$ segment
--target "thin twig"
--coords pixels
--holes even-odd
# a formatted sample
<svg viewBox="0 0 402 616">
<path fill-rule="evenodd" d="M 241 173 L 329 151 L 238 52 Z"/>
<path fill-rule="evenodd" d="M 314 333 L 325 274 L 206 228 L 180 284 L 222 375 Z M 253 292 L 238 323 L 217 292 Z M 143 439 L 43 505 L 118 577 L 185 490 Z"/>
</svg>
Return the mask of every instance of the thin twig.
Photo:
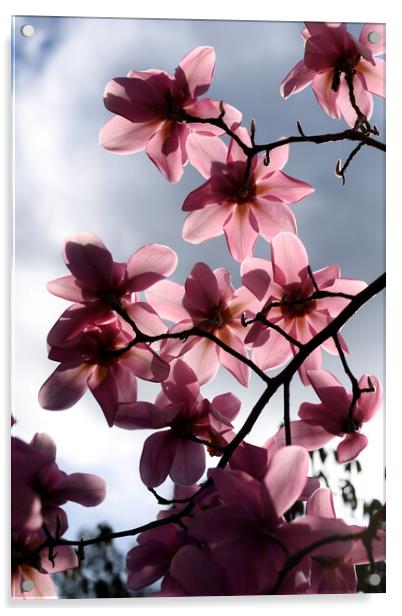
<svg viewBox="0 0 402 616">
<path fill-rule="evenodd" d="M 360 142 L 351 152 L 343 165 L 340 159 L 338 159 L 335 172 L 337 176 L 342 178 L 342 182 L 344 186 L 346 179 L 345 173 L 353 159 L 362 148 L 365 144 L 364 142 Z"/>
</svg>

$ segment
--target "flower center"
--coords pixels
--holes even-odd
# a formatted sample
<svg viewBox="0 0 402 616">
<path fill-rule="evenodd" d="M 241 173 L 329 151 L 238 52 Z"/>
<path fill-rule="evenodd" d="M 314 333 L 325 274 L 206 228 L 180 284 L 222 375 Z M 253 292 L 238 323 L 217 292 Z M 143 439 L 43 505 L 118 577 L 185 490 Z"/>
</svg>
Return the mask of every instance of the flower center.
<svg viewBox="0 0 402 616">
<path fill-rule="evenodd" d="M 201 323 L 201 327 L 205 329 L 211 329 L 213 330 L 222 328 L 225 324 L 225 320 L 224 315 L 222 310 L 220 309 L 213 315 L 208 319 L 204 321 Z"/>
<path fill-rule="evenodd" d="M 303 316 L 314 310 L 316 308 L 316 304 L 315 300 L 309 298 L 304 295 L 301 288 L 298 288 L 291 291 L 286 291 L 282 297 L 282 312 L 284 316 L 291 317 L 298 317 Z"/>
</svg>

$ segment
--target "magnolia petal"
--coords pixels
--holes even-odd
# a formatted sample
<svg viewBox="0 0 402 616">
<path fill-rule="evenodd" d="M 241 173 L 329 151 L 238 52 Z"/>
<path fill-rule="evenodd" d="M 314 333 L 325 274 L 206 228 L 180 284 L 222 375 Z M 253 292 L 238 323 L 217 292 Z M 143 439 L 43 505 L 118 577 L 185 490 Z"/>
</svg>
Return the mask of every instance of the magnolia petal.
<svg viewBox="0 0 402 616">
<path fill-rule="evenodd" d="M 243 362 L 221 348 L 218 346 L 218 355 L 220 363 L 244 386 L 248 386 L 250 378 L 250 368 Z M 244 344 L 231 330 L 228 326 L 216 331 L 216 334 L 220 340 L 239 353 L 244 357 L 247 358 L 247 352 Z"/>
<path fill-rule="evenodd" d="M 164 278 L 170 276 L 176 268 L 177 264 L 177 253 L 167 246 L 158 244 L 149 244 L 136 251 L 129 259 L 127 265 L 127 272 L 128 280 L 126 284 L 127 291 L 134 292 L 142 291 L 148 288 Z"/>
<path fill-rule="evenodd" d="M 169 377 L 162 385 L 163 392 L 170 402 L 175 403 L 184 403 L 190 410 L 200 399 L 200 389 L 196 374 L 194 372 L 184 361 L 178 359 L 171 363 L 171 371 Z"/>
<path fill-rule="evenodd" d="M 301 380 L 304 385 L 309 386 L 310 382 L 308 377 L 309 371 L 316 370 L 320 370 L 322 363 L 322 352 L 320 347 L 314 350 L 304 361 L 298 370 L 299 375 Z"/>
<path fill-rule="evenodd" d="M 136 77 L 119 77 L 114 79 L 107 83 L 104 93 L 104 105 L 110 111 L 125 118 L 133 123 L 141 123 L 164 119 L 166 117 L 167 111 L 167 103 L 163 96 L 170 84 L 170 80 L 165 73 L 161 72 L 160 73 L 151 75 L 146 79 Z"/>
<path fill-rule="evenodd" d="M 68 267 L 75 278 L 89 287 L 90 289 L 99 290 L 103 289 L 110 290 L 112 283 L 113 261 L 112 256 L 98 237 L 93 234 L 86 232 L 82 232 L 65 240 L 63 251 L 63 258 L 67 267 Z"/>
<path fill-rule="evenodd" d="M 233 206 L 224 204 L 220 205 L 214 203 L 200 209 L 190 212 L 186 218 L 183 225 L 183 239 L 194 244 L 198 244 L 223 234 L 223 228 L 227 220 L 231 213 Z"/>
<path fill-rule="evenodd" d="M 302 420 L 300 421 L 293 421 L 290 423 L 291 439 L 292 444 L 301 446 L 308 451 L 314 451 L 321 448 L 327 443 L 334 438 L 334 435 L 329 433 L 320 425 L 314 425 Z M 284 447 L 286 444 L 286 438 L 285 429 L 282 427 L 275 436 L 275 442 L 278 447 Z"/>
<path fill-rule="evenodd" d="M 178 485 L 185 486 L 190 486 L 196 483 L 202 476 L 205 470 L 205 455 L 204 446 L 190 440 L 178 439 L 175 454 L 169 474 L 173 482 Z"/>
<path fill-rule="evenodd" d="M 195 167 L 204 178 L 210 178 L 212 173 L 212 165 L 217 162 L 222 164 L 226 163 L 228 148 L 220 138 L 195 132 L 192 132 L 189 136 L 187 142 L 186 147 L 189 160 L 192 166 Z"/>
<path fill-rule="evenodd" d="M 224 225 L 224 230 L 229 250 L 232 256 L 236 261 L 241 262 L 248 257 L 252 257 L 256 241 L 258 236 L 258 232 L 251 219 L 249 209 L 244 203 L 240 205 L 235 205 L 233 209 L 230 217 Z"/>
<path fill-rule="evenodd" d="M 76 363 L 71 364 L 60 364 L 57 368 L 42 386 L 39 392 L 39 403 L 42 408 L 49 410 L 63 410 L 71 407 L 83 396 L 87 388 L 87 381 L 93 367 L 88 364 Z"/>
<path fill-rule="evenodd" d="M 214 397 L 211 404 L 218 412 L 231 422 L 235 419 L 238 414 L 240 410 L 241 402 L 234 394 L 230 393 L 224 393 L 226 394 L 221 394 Z"/>
<path fill-rule="evenodd" d="M 162 125 L 158 131 L 154 134 L 148 142 L 146 148 L 146 153 L 162 174 L 169 182 L 178 182 L 182 176 L 183 172 L 183 166 L 187 161 L 186 146 L 186 142 L 190 129 L 187 124 L 179 124 L 172 120 L 167 120 Z"/>
<path fill-rule="evenodd" d="M 145 294 L 147 301 L 151 306 L 162 318 L 170 321 L 176 323 L 182 320 L 189 319 L 189 314 L 183 306 L 182 302 L 185 292 L 184 287 L 170 280 L 164 280 L 152 286 L 152 289 L 148 289 Z"/>
<path fill-rule="evenodd" d="M 170 567 L 169 574 L 179 585 L 184 595 L 189 596 L 215 596 L 228 595 L 232 594 L 230 587 L 223 569 L 213 559 L 207 552 L 193 545 L 186 545 L 177 552 L 173 558 Z"/>
<path fill-rule="evenodd" d="M 349 403 L 338 408 L 339 407 L 333 405 L 330 407 L 323 404 L 312 404 L 308 402 L 303 402 L 300 407 L 298 415 L 306 424 L 319 426 L 332 435 L 344 436 L 343 425 L 348 416 L 350 401 Z"/>
<path fill-rule="evenodd" d="M 383 394 L 381 382 L 373 375 L 364 374 L 359 381 L 359 388 L 362 389 L 369 388 L 369 378 L 371 383 L 374 388 L 374 392 L 363 392 L 358 400 L 353 414 L 354 418 L 359 424 L 371 420 L 379 409 L 382 402 L 382 398 Z"/>
<path fill-rule="evenodd" d="M 106 495 L 106 485 L 104 480 L 100 477 L 96 475 L 84 473 L 75 473 L 65 476 L 52 488 L 49 495 L 51 499 L 60 499 L 65 502 L 70 501 L 75 502 L 87 507 L 92 507 L 101 503 L 104 499 Z"/>
<path fill-rule="evenodd" d="M 282 516 L 294 503 L 299 497 L 302 492 L 306 482 L 309 460 L 308 452 L 302 447 L 292 445 L 287 447 L 280 449 L 275 453 L 269 465 L 268 471 L 264 479 L 265 486 L 271 498 L 278 517 Z"/>
<path fill-rule="evenodd" d="M 99 301 L 86 305 L 80 304 L 74 304 L 65 310 L 50 330 L 47 339 L 47 344 L 51 347 L 63 347 L 65 343 L 82 334 L 82 332 L 87 325 L 105 322 L 115 317 L 113 312 Z"/>
<path fill-rule="evenodd" d="M 316 74 L 315 70 L 308 68 L 305 64 L 303 59 L 295 65 L 282 81 L 280 87 L 280 94 L 286 99 L 291 95 L 300 91 L 310 85 L 313 79 Z"/>
<path fill-rule="evenodd" d="M 119 403 L 136 401 L 137 395 L 137 384 L 135 375 L 125 361 L 120 360 L 111 364 L 106 367 L 102 366 L 97 366 L 88 380 L 88 385 L 92 393 L 101 407 L 109 426 L 112 426 L 115 414 L 117 410 Z M 126 355 L 123 359 L 126 360 Z"/>
<path fill-rule="evenodd" d="M 31 441 L 30 446 L 34 451 L 43 456 L 51 461 L 55 461 L 56 455 L 56 444 L 48 434 L 44 433 L 36 433 Z"/>
<path fill-rule="evenodd" d="M 161 127 L 163 120 L 157 119 L 141 123 L 135 123 L 119 115 L 116 115 L 106 122 L 99 132 L 99 144 L 107 150 L 117 154 L 132 154 L 144 150 L 149 140 L 157 130 Z"/>
<path fill-rule="evenodd" d="M 335 41 L 326 35 L 318 34 L 308 38 L 305 45 L 304 62 L 307 68 L 312 69 L 315 71 L 322 71 L 330 69 L 336 66 L 340 56 L 340 51 L 338 46 Z"/>
<path fill-rule="evenodd" d="M 202 262 L 198 262 L 193 267 L 185 283 L 185 295 L 183 299 L 183 304 L 193 318 L 209 317 L 216 312 L 220 304 L 220 293 L 217 280 L 213 272 L 208 265 Z"/>
<path fill-rule="evenodd" d="M 142 379 L 154 382 L 162 382 L 169 374 L 170 369 L 169 364 L 147 345 L 138 344 L 124 354 L 124 364 L 137 376 Z M 133 401 L 133 397 L 131 400 L 119 400 L 122 402 L 128 402 Z"/>
<path fill-rule="evenodd" d="M 271 248 L 274 280 L 283 286 L 302 281 L 306 277 L 308 264 L 309 264 L 307 252 L 301 240 L 292 233 L 284 232 L 274 237 L 271 243 Z"/>
<path fill-rule="evenodd" d="M 272 263 L 266 259 L 256 258 L 250 258 L 244 260 L 241 265 L 241 270 L 242 282 L 259 300 L 263 299 L 267 292 L 271 281 L 273 277 Z"/>
<path fill-rule="evenodd" d="M 342 464 L 347 462 L 356 458 L 360 453 L 368 444 L 368 438 L 363 434 L 359 432 L 353 432 L 346 435 L 344 439 L 340 442 L 337 448 L 337 454 L 338 462 Z"/>
<path fill-rule="evenodd" d="M 215 343 L 207 339 L 203 339 L 198 342 L 187 352 L 185 354 L 184 358 L 186 362 L 193 370 L 197 376 L 200 385 L 206 384 L 213 380 L 219 370 L 220 364 Z"/>
<path fill-rule="evenodd" d="M 216 468 L 209 470 L 208 476 L 211 477 L 215 487 L 219 495 L 223 501 L 224 505 L 236 505 L 241 504 L 246 507 L 252 512 L 259 510 L 259 482 L 253 477 L 241 470 L 232 470 Z"/>
<path fill-rule="evenodd" d="M 128 573 L 127 586 L 133 590 L 139 590 L 155 582 L 163 576 L 168 571 L 173 552 L 161 541 L 155 540 L 151 540 L 144 544 L 137 546 L 129 551 L 126 558 Z"/>
<path fill-rule="evenodd" d="M 157 336 L 166 332 L 167 331 L 167 327 L 150 305 L 144 302 L 137 302 L 127 307 L 127 312 L 130 317 L 135 323 L 138 328 L 145 334 L 151 336 Z"/>
<path fill-rule="evenodd" d="M 284 364 L 292 355 L 290 344 L 280 333 L 270 328 L 268 340 L 264 344 L 253 347 L 252 356 L 253 361 L 263 370 L 274 369 Z"/>
<path fill-rule="evenodd" d="M 47 288 L 49 292 L 56 296 L 61 297 L 70 301 L 83 303 L 93 301 L 97 299 L 96 293 L 85 290 L 78 286 L 76 279 L 71 274 L 54 280 L 47 283 Z"/>
<path fill-rule="evenodd" d="M 263 199 L 280 201 L 281 203 L 292 204 L 298 202 L 309 195 L 314 192 L 314 188 L 309 184 L 288 175 L 281 171 L 276 171 L 265 176 L 265 178 L 260 182 L 258 187 L 259 197 Z"/>
<path fill-rule="evenodd" d="M 350 399 L 345 389 L 335 376 L 331 372 L 324 370 L 313 370 L 308 373 L 309 380 L 322 403 L 326 406 L 332 409 L 338 409 L 338 412 L 341 414 L 345 408 L 348 409 L 350 404 Z"/>
<path fill-rule="evenodd" d="M 211 46 L 199 46 L 194 49 L 185 56 L 180 62 L 175 72 L 176 88 L 179 89 L 184 88 L 190 99 L 194 99 L 203 94 L 207 91 L 210 85 L 215 66 L 215 49 Z"/>
<path fill-rule="evenodd" d="M 278 203 L 260 198 L 252 204 L 251 208 L 254 215 L 257 220 L 259 234 L 268 241 L 280 233 L 285 232 L 297 233 L 296 219 L 288 206 L 284 203 Z"/>
<path fill-rule="evenodd" d="M 157 487 L 165 480 L 169 473 L 175 454 L 177 443 L 177 439 L 170 429 L 162 432 L 157 432 L 148 437 L 145 441 L 140 461 L 140 472 L 141 478 L 144 484 L 149 487 Z"/>
<path fill-rule="evenodd" d="M 306 509 L 306 514 L 309 515 L 318 516 L 335 519 L 336 515 L 331 491 L 329 488 L 319 488 L 313 493 L 307 502 Z"/>
<path fill-rule="evenodd" d="M 375 95 L 385 98 L 385 61 L 379 58 L 375 58 L 375 64 L 374 66 L 369 62 L 365 60 L 360 60 L 358 67 L 359 72 L 363 77 L 367 90 Z"/>
<path fill-rule="evenodd" d="M 188 194 L 182 206 L 182 210 L 187 212 L 188 211 L 200 210 L 209 205 L 213 204 L 217 206 L 218 205 L 216 196 L 215 194 L 210 180 L 207 180 L 206 182 Z M 190 134 L 189 140 L 192 136 Z"/>
<path fill-rule="evenodd" d="M 329 116 L 335 119 L 340 119 L 340 110 L 338 106 L 339 90 L 335 92 L 332 88 L 333 76 L 333 71 L 327 71 L 317 74 L 314 78 L 312 88 L 317 100 L 319 104 Z"/>
</svg>

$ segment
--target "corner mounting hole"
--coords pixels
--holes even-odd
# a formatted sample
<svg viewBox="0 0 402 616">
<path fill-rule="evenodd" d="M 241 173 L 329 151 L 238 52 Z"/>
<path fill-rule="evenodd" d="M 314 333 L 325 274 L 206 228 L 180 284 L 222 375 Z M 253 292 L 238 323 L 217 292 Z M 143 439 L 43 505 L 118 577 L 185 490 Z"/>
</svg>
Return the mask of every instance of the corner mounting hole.
<svg viewBox="0 0 402 616">
<path fill-rule="evenodd" d="M 381 36 L 381 34 L 377 31 L 372 31 L 368 33 L 368 41 L 373 44 L 380 42 Z"/>
<path fill-rule="evenodd" d="M 25 580 L 22 581 L 21 587 L 23 592 L 30 592 L 33 588 L 33 582 L 30 580 L 25 579 Z"/>
<path fill-rule="evenodd" d="M 22 26 L 20 30 L 22 35 L 25 37 L 29 37 L 33 36 L 35 31 L 34 27 L 30 24 L 26 24 Z"/>
</svg>

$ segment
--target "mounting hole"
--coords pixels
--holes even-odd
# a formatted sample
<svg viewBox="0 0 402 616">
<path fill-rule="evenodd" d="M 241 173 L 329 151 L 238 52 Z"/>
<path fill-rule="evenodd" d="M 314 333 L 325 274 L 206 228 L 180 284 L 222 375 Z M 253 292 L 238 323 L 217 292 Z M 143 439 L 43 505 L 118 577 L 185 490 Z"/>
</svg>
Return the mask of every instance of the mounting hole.
<svg viewBox="0 0 402 616">
<path fill-rule="evenodd" d="M 377 586 L 380 584 L 381 580 L 381 578 L 379 574 L 378 573 L 374 573 L 370 575 L 368 580 L 370 585 L 373 586 Z"/>
<path fill-rule="evenodd" d="M 30 580 L 25 579 L 25 580 L 22 581 L 21 588 L 23 592 L 28 592 L 32 590 L 33 588 L 33 582 Z"/>
<path fill-rule="evenodd" d="M 29 37 L 33 36 L 35 31 L 34 27 L 30 24 L 26 24 L 22 26 L 20 30 L 22 35 L 25 37 Z"/>
<path fill-rule="evenodd" d="M 373 44 L 379 43 L 381 38 L 381 34 L 377 31 L 372 31 L 368 33 L 368 41 Z"/>
</svg>

